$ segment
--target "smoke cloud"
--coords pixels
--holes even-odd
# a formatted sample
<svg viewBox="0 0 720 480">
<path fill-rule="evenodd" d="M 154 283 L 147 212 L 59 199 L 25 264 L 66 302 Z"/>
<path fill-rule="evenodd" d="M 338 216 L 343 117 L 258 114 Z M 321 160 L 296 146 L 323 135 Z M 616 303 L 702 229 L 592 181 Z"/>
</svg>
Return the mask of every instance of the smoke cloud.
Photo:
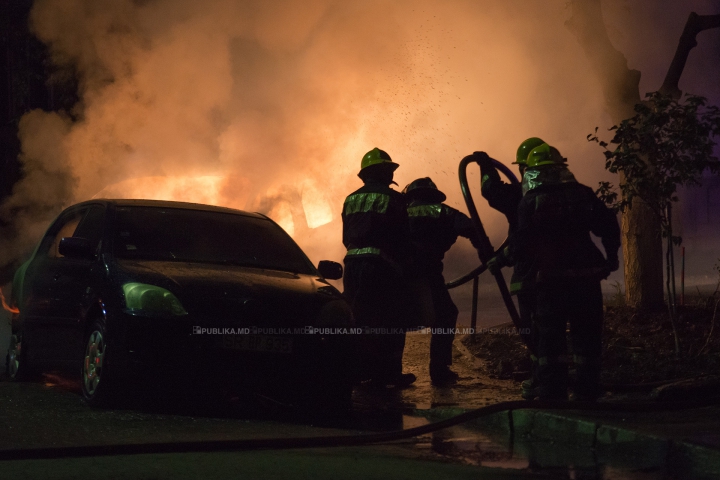
<svg viewBox="0 0 720 480">
<path fill-rule="evenodd" d="M 362 184 L 356 176 L 362 154 L 376 146 L 387 151 L 401 166 L 395 177 L 401 187 L 420 176 L 430 176 L 448 196 L 448 203 L 464 211 L 457 178 L 457 165 L 462 157 L 480 149 L 509 165 L 519 142 L 538 135 L 558 147 L 581 182 L 594 186 L 606 177 L 600 151 L 584 139 L 597 126 L 609 126 L 598 81 L 591 74 L 582 51 L 564 24 L 570 14 L 565 2 L 431 0 L 277 0 L 272 2 L 243 0 L 36 0 L 30 22 L 38 37 L 50 47 L 56 64 L 73 66 L 79 75 L 81 101 L 72 112 L 29 112 L 19 125 L 25 176 L 1 211 L 18 233 L 1 244 L 0 263 L 8 264 L 32 247 L 51 217 L 66 205 L 98 196 L 159 198 L 215 204 L 267 213 L 290 232 L 316 263 L 321 257 L 340 261 L 344 255 L 339 217 L 344 197 Z M 680 7 L 674 2 L 629 2 L 604 1 L 606 20 L 617 47 L 652 81 L 647 90 L 658 88 L 690 9 L 709 14 L 704 1 Z M 477 192 L 479 210 L 494 243 L 500 242 L 506 231 L 505 219 L 486 205 Z M 463 242 L 453 262 L 463 274 L 471 251 Z M 700 85 L 717 93 L 717 86 L 701 80 Z M 472 172 L 470 180 L 479 185 L 478 173 Z M 657 25 L 672 26 L 668 31 L 656 30 Z"/>
</svg>

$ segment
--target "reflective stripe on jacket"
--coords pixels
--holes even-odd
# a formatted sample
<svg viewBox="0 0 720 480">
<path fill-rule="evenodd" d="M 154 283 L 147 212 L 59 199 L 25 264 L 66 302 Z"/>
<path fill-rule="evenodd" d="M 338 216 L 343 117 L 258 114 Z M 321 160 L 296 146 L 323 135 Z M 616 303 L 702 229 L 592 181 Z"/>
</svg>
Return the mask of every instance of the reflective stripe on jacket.
<svg viewBox="0 0 720 480">
<path fill-rule="evenodd" d="M 456 241 L 458 236 L 469 238 L 476 248 L 479 244 L 476 232 L 469 217 L 461 212 L 445 204 L 425 202 L 421 200 L 415 200 L 408 208 L 408 213 L 411 238 L 417 249 L 419 256 L 418 262 L 425 273 L 441 274 L 443 267 L 442 262 L 445 254 Z"/>
<path fill-rule="evenodd" d="M 399 265 L 404 266 L 410 263 L 411 251 L 407 212 L 404 195 L 383 184 L 369 179 L 364 186 L 351 194 L 345 199 L 342 212 L 343 230 L 343 243 L 348 251 L 346 257 L 359 258 L 366 256 L 379 256 Z"/>
</svg>

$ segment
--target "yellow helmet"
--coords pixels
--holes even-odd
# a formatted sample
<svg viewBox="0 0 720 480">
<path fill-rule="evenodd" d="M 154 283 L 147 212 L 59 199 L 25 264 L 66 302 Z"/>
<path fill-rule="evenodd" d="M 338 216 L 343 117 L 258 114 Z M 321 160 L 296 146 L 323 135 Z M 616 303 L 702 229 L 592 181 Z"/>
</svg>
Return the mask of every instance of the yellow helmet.
<svg viewBox="0 0 720 480">
<path fill-rule="evenodd" d="M 527 168 L 537 167 L 551 165 L 562 165 L 567 161 L 554 146 L 552 147 L 546 143 L 544 143 L 532 149 L 528 155 L 525 164 Z"/>
<path fill-rule="evenodd" d="M 388 154 L 384 151 L 377 148 L 374 148 L 363 156 L 361 163 L 361 171 L 371 166 L 381 164 L 386 164 L 390 165 L 393 169 L 393 171 L 399 167 L 399 164 L 393 162 Z"/>
<path fill-rule="evenodd" d="M 525 165 L 527 161 L 527 158 L 531 150 L 545 143 L 543 140 L 537 137 L 532 137 L 527 139 L 521 143 L 517 150 L 516 157 L 516 162 L 513 162 L 513 164 Z"/>
</svg>

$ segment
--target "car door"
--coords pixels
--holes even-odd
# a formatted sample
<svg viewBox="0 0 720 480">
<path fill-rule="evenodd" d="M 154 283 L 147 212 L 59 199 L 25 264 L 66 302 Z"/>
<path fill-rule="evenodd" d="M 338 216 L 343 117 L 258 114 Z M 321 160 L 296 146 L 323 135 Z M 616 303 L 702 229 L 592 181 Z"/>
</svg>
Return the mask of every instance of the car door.
<svg viewBox="0 0 720 480">
<path fill-rule="evenodd" d="M 28 307 L 28 321 L 31 325 L 34 355 L 41 360 L 56 364 L 77 360 L 77 355 L 82 339 L 82 311 L 87 297 L 91 292 L 90 284 L 98 268 L 98 260 L 65 257 L 59 253 L 59 244 L 62 238 L 76 236 L 86 238 L 98 245 L 102 234 L 104 211 L 103 205 L 86 205 L 80 208 L 69 211 L 62 215 L 49 231 L 28 270 L 30 282 L 30 298 L 33 302 Z"/>
</svg>

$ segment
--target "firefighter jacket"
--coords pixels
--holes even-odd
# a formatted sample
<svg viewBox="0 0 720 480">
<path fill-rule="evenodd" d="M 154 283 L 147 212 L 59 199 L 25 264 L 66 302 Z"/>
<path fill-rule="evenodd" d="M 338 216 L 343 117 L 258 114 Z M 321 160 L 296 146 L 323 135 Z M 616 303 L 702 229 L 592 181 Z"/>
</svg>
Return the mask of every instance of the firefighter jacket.
<svg viewBox="0 0 720 480">
<path fill-rule="evenodd" d="M 617 259 L 620 243 L 620 230 L 616 216 L 595 194 L 592 189 L 575 181 L 564 167 L 549 167 L 547 177 L 530 185 L 518 208 L 518 227 L 510 240 L 510 256 L 520 264 L 530 266 L 530 273 L 536 274 L 538 281 L 559 277 L 600 280 L 610 273 L 605 258 L 591 239 L 590 232 L 600 238 L 608 258 Z M 567 173 L 561 172 L 564 168 Z"/>
<path fill-rule="evenodd" d="M 456 241 L 458 236 L 468 238 L 476 249 L 480 246 L 478 236 L 470 218 L 461 212 L 443 203 L 436 203 L 420 200 L 415 200 L 408 207 L 408 213 L 411 238 L 416 248 L 419 268 L 426 274 L 435 275 L 442 275 L 444 255 Z"/>
<path fill-rule="evenodd" d="M 347 249 L 346 260 L 350 258 L 380 257 L 389 262 L 392 266 L 401 271 L 411 263 L 411 246 L 409 238 L 408 215 L 404 195 L 385 184 L 368 179 L 365 185 L 348 196 L 345 200 L 342 213 L 343 227 L 343 243 Z"/>
<path fill-rule="evenodd" d="M 498 172 L 492 164 L 483 164 L 481 168 L 481 194 L 488 202 L 490 206 L 505 215 L 509 225 L 508 236 L 512 236 L 517 229 L 518 221 L 518 207 L 523 195 L 521 183 L 506 183 L 502 181 Z M 510 258 L 509 248 L 505 248 L 498 253 L 498 259 L 501 265 L 514 266 L 513 272 L 510 283 L 510 293 L 514 294 L 523 289 L 533 288 L 534 282 L 534 274 L 530 265 L 517 264 L 517 260 Z"/>
</svg>

